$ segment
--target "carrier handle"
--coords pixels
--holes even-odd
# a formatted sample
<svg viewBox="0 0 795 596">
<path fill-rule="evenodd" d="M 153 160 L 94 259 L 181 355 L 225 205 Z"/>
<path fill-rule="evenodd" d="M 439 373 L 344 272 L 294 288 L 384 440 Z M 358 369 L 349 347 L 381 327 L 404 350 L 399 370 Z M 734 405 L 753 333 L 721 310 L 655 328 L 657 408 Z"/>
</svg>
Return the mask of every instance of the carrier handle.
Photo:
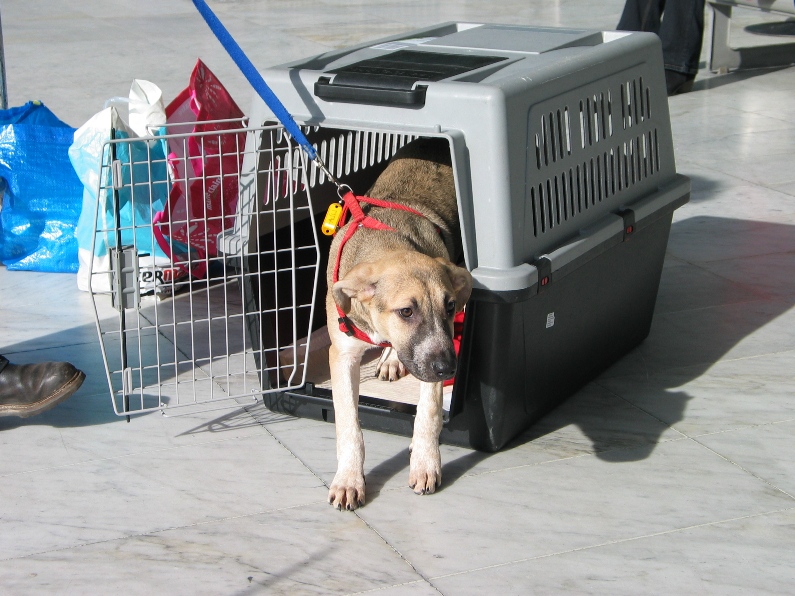
<svg viewBox="0 0 795 596">
<path fill-rule="evenodd" d="M 333 82 L 329 77 L 320 77 L 314 87 L 314 94 L 321 99 L 335 101 L 346 101 L 360 103 L 373 103 L 397 106 L 424 106 L 427 89 L 427 85 L 419 85 L 413 89 L 404 89 L 392 87 L 364 86 Z"/>
</svg>

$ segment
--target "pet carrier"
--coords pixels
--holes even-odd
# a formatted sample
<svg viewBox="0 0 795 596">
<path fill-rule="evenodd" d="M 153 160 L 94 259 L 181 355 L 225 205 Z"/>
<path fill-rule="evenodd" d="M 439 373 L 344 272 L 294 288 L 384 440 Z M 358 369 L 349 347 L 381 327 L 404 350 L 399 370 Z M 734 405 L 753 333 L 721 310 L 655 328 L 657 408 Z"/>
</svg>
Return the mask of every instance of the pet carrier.
<svg viewBox="0 0 795 596">
<path fill-rule="evenodd" d="M 652 34 L 450 23 L 268 69 L 262 74 L 337 179 L 364 195 L 397 149 L 417 137 L 443 138 L 450 145 L 466 264 L 476 285 L 466 310 L 457 376 L 445 399 L 445 424 L 440 440 L 495 451 L 642 341 L 649 331 L 673 211 L 689 199 L 689 180 L 676 174 L 659 40 Z M 323 303 L 329 240 L 317 234 L 328 206 L 339 200 L 336 186 L 314 163 L 306 161 L 260 98 L 253 99 L 239 174 L 240 193 L 235 214 L 228 214 L 205 280 L 189 278 L 164 284 L 174 296 L 141 297 L 142 256 L 127 248 L 131 272 L 122 284 L 123 262 L 111 274 L 119 313 L 104 336 L 117 347 L 109 374 L 119 414 L 198 402 L 214 403 L 218 397 L 263 396 L 271 410 L 333 421 Z M 411 434 L 417 389 L 412 376 L 388 384 L 369 377 L 378 353 L 363 363 L 359 416 L 364 427 Z"/>
</svg>

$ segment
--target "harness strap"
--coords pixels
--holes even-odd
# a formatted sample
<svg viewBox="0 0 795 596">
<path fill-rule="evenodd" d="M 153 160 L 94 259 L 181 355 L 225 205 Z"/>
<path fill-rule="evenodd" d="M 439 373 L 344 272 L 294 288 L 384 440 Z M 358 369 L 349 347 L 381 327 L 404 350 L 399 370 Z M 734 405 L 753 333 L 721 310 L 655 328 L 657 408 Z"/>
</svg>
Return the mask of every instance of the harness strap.
<svg viewBox="0 0 795 596">
<path fill-rule="evenodd" d="M 405 205 L 375 198 L 355 195 L 352 191 L 348 191 L 342 198 L 344 206 L 339 225 L 344 227 L 346 218 L 350 215 L 351 221 L 340 243 L 332 275 L 332 282 L 336 283 L 339 279 L 339 272 L 343 248 L 347 242 L 359 228 L 363 227 L 376 230 L 395 231 L 395 229 L 372 217 L 365 214 L 360 203 L 365 203 L 381 207 L 402 210 L 425 218 L 422 213 Z M 339 329 L 347 335 L 380 347 L 391 347 L 390 342 L 383 342 L 375 344 L 369 336 L 360 329 L 355 326 L 338 305 L 336 305 L 339 316 Z"/>
</svg>

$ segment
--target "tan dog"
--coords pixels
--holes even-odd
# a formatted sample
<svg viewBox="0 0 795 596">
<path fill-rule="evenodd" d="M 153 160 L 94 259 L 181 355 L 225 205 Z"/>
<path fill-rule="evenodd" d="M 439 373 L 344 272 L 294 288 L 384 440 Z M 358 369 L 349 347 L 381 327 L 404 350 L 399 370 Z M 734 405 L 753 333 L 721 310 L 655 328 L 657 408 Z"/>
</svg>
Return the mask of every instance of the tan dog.
<svg viewBox="0 0 795 596">
<path fill-rule="evenodd" d="M 454 314 L 462 310 L 472 291 L 472 278 L 468 271 L 454 264 L 461 254 L 461 240 L 449 146 L 444 139 L 418 139 L 400 150 L 366 195 L 406 206 L 416 212 L 381 206 L 363 207 L 367 215 L 393 230 L 372 229 L 363 224 L 344 241 L 349 224 L 338 232 L 332 244 L 328 272 L 327 318 L 331 342 L 329 356 L 336 425 L 338 469 L 329 491 L 329 502 L 338 508 L 354 509 L 365 503 L 364 446 L 358 415 L 360 364 L 363 353 L 374 345 L 341 331 L 340 311 L 348 318 L 342 325 L 350 333 L 350 323 L 376 344 L 387 342 L 392 346 L 384 350 L 377 373 L 381 379 L 394 380 L 409 372 L 421 381 L 411 449 L 409 484 L 417 494 L 433 493 L 441 481 L 441 462 L 438 440 L 442 425 L 442 382 L 455 374 L 456 358 L 452 341 Z M 334 283 L 336 258 L 343 243 L 336 283 Z"/>
</svg>

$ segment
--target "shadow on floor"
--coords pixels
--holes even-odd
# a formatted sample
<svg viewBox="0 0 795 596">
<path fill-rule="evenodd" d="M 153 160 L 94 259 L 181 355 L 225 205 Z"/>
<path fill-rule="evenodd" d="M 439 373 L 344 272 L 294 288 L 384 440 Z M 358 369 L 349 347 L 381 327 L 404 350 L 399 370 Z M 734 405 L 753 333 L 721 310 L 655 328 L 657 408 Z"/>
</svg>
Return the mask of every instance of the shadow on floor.
<svg viewBox="0 0 795 596">
<path fill-rule="evenodd" d="M 718 190 L 721 186 L 720 180 L 715 177 L 712 178 L 704 176 L 700 176 L 689 173 L 688 175 L 691 181 L 692 192 L 690 199 L 690 203 L 701 203 L 706 202 L 718 196 L 714 191 Z"/>
<path fill-rule="evenodd" d="M 780 268 L 781 257 L 795 252 L 795 226 L 710 217 L 696 217 L 673 223 L 669 246 L 687 266 L 664 268 L 657 303 L 666 302 L 672 311 L 655 313 L 658 335 L 654 324 L 649 338 L 626 357 L 636 360 L 635 373 L 625 375 L 636 378 L 645 403 L 654 402 L 653 413 L 642 410 L 631 402 L 631 393 L 624 392 L 627 399 L 609 392 L 600 382 L 601 377 L 560 405 L 511 443 L 507 449 L 536 441 L 570 425 L 576 425 L 592 442 L 592 451 L 602 460 L 616 462 L 636 461 L 650 456 L 665 430 L 683 420 L 692 396 L 677 388 L 701 376 L 740 342 L 791 309 L 795 303 L 792 279 L 793 267 Z M 727 276 L 719 275 L 686 260 L 698 261 L 701 246 L 726 244 L 725 257 Z M 676 326 L 674 332 L 663 333 L 659 321 Z M 681 312 L 684 323 L 676 324 Z M 610 378 L 609 369 L 603 377 Z"/>
</svg>

